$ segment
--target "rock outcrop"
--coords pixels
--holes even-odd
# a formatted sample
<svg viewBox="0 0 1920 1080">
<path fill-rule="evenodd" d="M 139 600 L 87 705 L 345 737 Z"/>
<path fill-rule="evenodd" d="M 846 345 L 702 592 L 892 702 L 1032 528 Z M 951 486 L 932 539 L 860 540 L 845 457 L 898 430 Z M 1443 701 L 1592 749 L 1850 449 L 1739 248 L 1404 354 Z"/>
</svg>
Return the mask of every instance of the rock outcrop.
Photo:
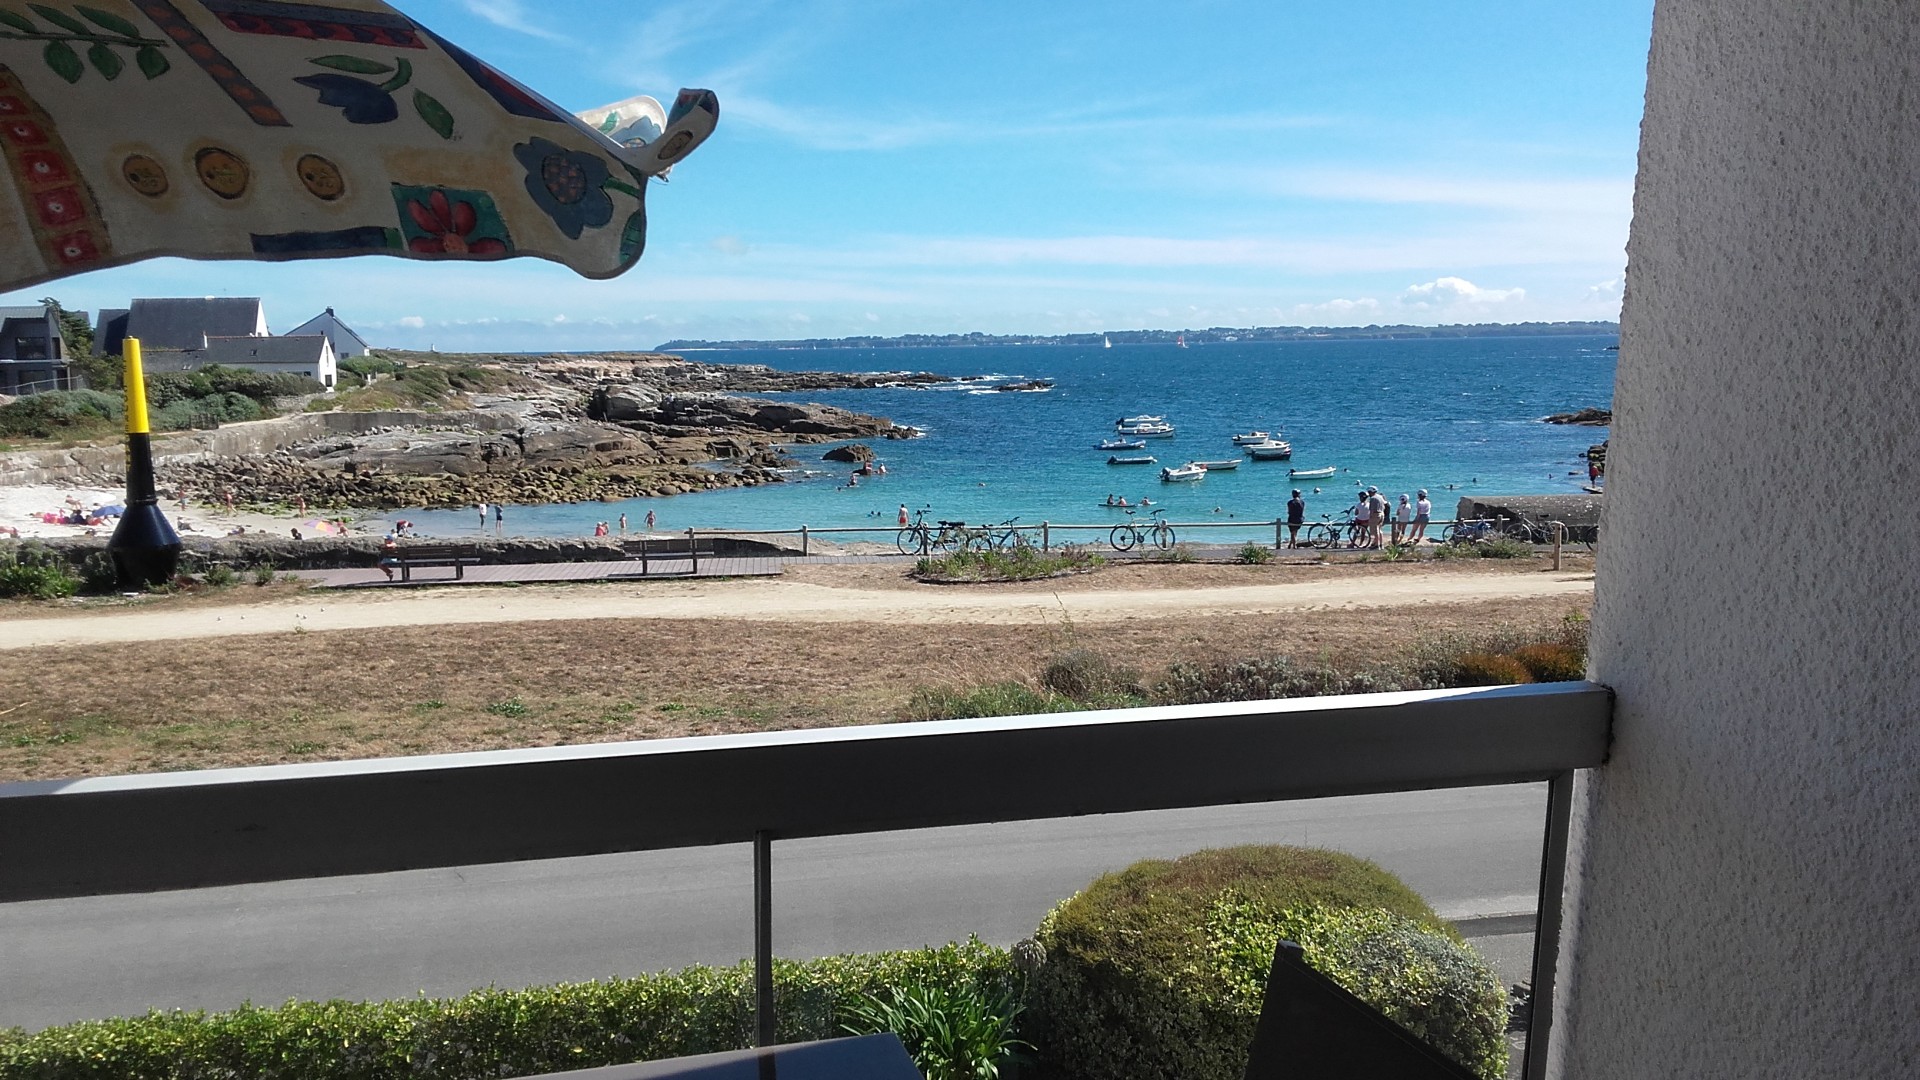
<svg viewBox="0 0 1920 1080">
<path fill-rule="evenodd" d="M 1606 426 L 1611 424 L 1612 414 L 1610 409 L 1587 407 L 1574 412 L 1553 414 L 1542 418 L 1544 423 L 1592 426 Z"/>
</svg>

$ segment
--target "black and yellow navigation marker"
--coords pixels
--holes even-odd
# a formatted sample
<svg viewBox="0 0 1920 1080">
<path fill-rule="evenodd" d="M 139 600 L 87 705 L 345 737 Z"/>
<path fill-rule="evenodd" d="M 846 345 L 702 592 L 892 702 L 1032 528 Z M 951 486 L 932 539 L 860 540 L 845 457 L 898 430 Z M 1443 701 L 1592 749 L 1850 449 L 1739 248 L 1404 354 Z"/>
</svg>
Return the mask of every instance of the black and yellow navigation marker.
<svg viewBox="0 0 1920 1080">
<path fill-rule="evenodd" d="M 158 506 L 140 344 L 135 338 L 124 341 L 127 443 L 125 509 L 108 545 L 121 588 L 140 589 L 171 582 L 178 565 L 182 547 L 179 537 Z"/>
</svg>

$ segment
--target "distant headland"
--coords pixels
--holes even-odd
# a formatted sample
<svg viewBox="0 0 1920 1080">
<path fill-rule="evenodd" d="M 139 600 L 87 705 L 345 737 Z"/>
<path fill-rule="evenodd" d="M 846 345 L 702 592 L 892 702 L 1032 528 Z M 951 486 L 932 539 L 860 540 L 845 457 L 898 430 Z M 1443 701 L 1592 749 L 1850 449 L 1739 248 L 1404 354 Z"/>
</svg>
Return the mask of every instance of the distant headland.
<svg viewBox="0 0 1920 1080">
<path fill-rule="evenodd" d="M 784 340 L 670 340 L 657 346 L 658 351 L 757 349 L 846 349 L 916 347 L 961 347 L 1027 345 L 1062 345 L 1099 347 L 1108 342 L 1118 345 L 1185 343 L 1195 345 L 1256 341 L 1290 341 L 1336 339 L 1390 339 L 1618 335 L 1617 321 L 1566 321 L 1551 322 L 1456 324 L 1439 326 L 1371 325 L 1360 327 L 1305 327 L 1295 326 L 1169 330 L 1126 330 L 1060 335 L 1001 335 L 976 332 L 959 334 L 910 334 L 891 337 L 855 337 Z"/>
</svg>

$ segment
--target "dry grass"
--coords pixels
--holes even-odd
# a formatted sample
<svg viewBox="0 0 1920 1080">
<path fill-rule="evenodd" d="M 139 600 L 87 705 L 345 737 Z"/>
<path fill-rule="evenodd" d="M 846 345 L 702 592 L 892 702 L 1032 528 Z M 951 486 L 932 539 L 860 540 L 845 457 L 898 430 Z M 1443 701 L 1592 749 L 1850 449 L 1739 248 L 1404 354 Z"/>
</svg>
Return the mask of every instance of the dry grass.
<svg viewBox="0 0 1920 1080">
<path fill-rule="evenodd" d="M 1355 664 L 1390 657 L 1424 636 L 1456 630 L 1549 625 L 1588 603 L 1555 599 L 1316 613 L 1265 619 L 1169 618 L 1087 626 L 945 625 L 606 620 L 415 627 L 28 649 L 0 654 L 0 781 L 604 741 L 892 721 L 916 686 L 965 687 L 1036 674 L 1048 656 L 1068 648 L 1089 648 L 1151 677 L 1176 660 L 1204 661 L 1276 653 Z M 1182 586 L 1282 580 L 1275 572 L 1324 573 L 1313 567 L 1178 567 Z M 899 576 L 849 566 L 836 582 L 867 588 Z M 1392 588 L 1389 565 L 1380 586 Z"/>
</svg>

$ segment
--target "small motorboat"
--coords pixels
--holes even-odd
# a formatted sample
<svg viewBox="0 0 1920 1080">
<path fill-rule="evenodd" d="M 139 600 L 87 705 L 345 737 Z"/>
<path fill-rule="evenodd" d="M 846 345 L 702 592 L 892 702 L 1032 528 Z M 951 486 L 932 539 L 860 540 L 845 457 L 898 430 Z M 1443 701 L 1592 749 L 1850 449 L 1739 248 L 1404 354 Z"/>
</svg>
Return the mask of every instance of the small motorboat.
<svg viewBox="0 0 1920 1080">
<path fill-rule="evenodd" d="M 1130 456 L 1116 456 L 1109 456 L 1108 465 L 1150 465 L 1157 464 L 1157 458 L 1148 455 Z"/>
<path fill-rule="evenodd" d="M 1176 431 L 1174 426 L 1163 421 L 1156 422 L 1125 425 L 1116 428 L 1116 435 L 1122 437 L 1163 438 L 1172 438 Z"/>
<path fill-rule="evenodd" d="M 1295 479 L 1321 479 L 1333 476 L 1336 471 L 1335 466 L 1311 469 L 1289 469 L 1289 477 Z"/>
<path fill-rule="evenodd" d="M 1103 441 L 1097 445 L 1097 449 L 1110 451 L 1119 450 L 1134 450 L 1143 449 L 1146 445 L 1144 439 L 1130 439 L 1116 438 Z"/>
<path fill-rule="evenodd" d="M 1255 430 L 1251 432 L 1233 435 L 1232 440 L 1235 446 L 1243 446 L 1271 441 L 1274 436 L 1269 432 Z"/>
<path fill-rule="evenodd" d="M 1122 427 L 1138 425 L 1164 423 L 1165 415 L 1140 415 L 1138 416 L 1123 417 L 1116 421 L 1116 427 Z"/>
<path fill-rule="evenodd" d="M 1271 440 L 1266 442 L 1246 445 L 1242 449 L 1256 460 L 1289 460 L 1293 451 L 1289 442 Z"/>
<path fill-rule="evenodd" d="M 1180 467 L 1162 467 L 1160 475 L 1161 482 L 1169 482 L 1196 481 L 1204 478 L 1208 470 L 1205 466 L 1195 463 L 1191 463 Z"/>
<path fill-rule="evenodd" d="M 1241 462 L 1241 458 L 1217 461 L 1191 461 L 1187 464 L 1201 466 L 1210 472 L 1219 471 L 1228 471 L 1237 469 Z"/>
</svg>

